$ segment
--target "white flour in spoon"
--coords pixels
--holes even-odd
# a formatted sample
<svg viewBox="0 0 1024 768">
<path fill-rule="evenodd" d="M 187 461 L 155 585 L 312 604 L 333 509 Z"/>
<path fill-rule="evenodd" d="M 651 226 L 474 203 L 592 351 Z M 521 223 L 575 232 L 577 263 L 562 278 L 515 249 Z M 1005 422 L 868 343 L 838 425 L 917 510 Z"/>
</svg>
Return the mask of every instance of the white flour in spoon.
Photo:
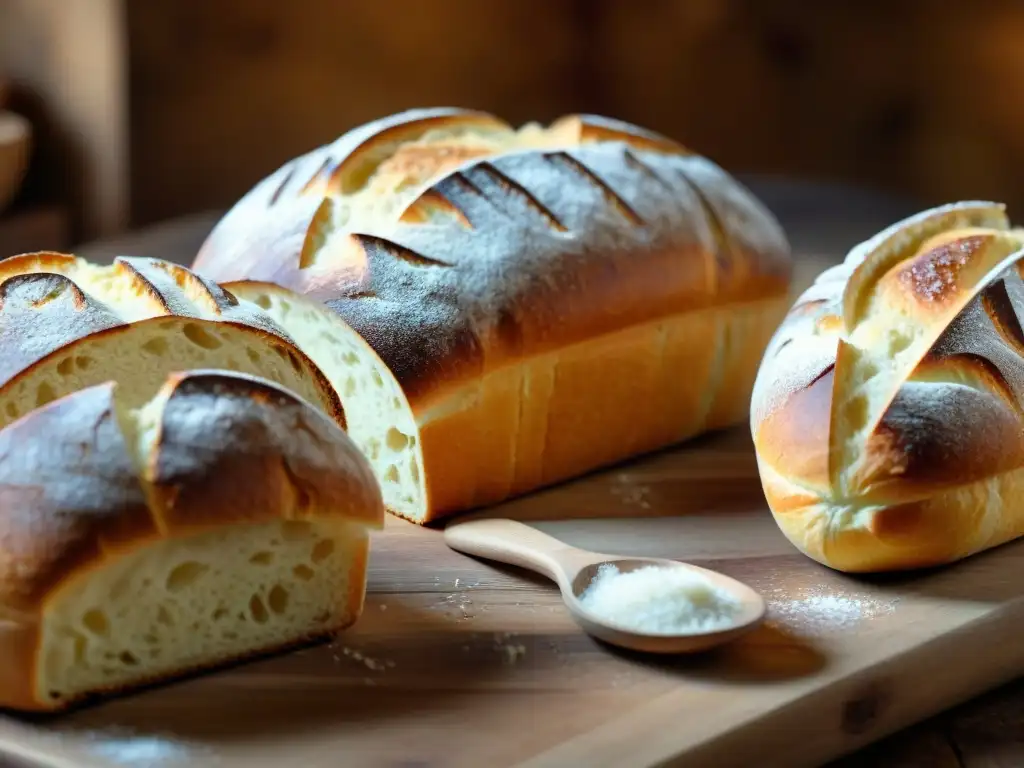
<svg viewBox="0 0 1024 768">
<path fill-rule="evenodd" d="M 613 563 L 600 565 L 594 578 L 579 598 L 584 608 L 597 618 L 625 629 L 648 634 L 670 635 L 721 630 L 729 627 L 741 607 L 737 599 L 698 574 L 683 568 L 660 566 L 646 566 L 622 573 Z"/>
</svg>

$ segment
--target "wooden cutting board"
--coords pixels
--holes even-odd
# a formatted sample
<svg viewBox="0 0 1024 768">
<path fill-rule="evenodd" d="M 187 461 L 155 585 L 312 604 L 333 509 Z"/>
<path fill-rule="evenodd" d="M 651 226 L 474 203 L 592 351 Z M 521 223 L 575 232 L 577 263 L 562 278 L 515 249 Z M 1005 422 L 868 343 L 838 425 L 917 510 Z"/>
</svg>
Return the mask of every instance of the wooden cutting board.
<svg viewBox="0 0 1024 768">
<path fill-rule="evenodd" d="M 0 754 L 44 766 L 177 768 L 181 766 L 335 768 L 569 768 L 813 766 L 970 697 L 1024 671 L 1024 601 L 1020 600 L 1024 547 L 1013 544 L 932 574 L 856 580 L 831 572 L 796 553 L 774 526 L 760 491 L 749 436 L 740 428 L 505 505 L 491 512 L 526 520 L 574 545 L 615 553 L 674 557 L 718 569 L 757 587 L 771 603 L 768 625 L 731 646 L 703 657 L 656 660 L 618 653 L 583 636 L 569 619 L 553 586 L 527 573 L 480 562 L 447 549 L 439 532 L 392 520 L 373 542 L 369 599 L 361 622 L 334 642 L 163 687 L 52 719 L 0 719 Z"/>
</svg>

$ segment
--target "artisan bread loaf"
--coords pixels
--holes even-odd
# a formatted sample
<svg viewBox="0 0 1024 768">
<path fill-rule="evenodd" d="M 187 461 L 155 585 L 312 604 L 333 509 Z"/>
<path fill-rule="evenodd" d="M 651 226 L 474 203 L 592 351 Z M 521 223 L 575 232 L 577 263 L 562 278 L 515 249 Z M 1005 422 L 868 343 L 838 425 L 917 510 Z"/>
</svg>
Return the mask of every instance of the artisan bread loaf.
<svg viewBox="0 0 1024 768">
<path fill-rule="evenodd" d="M 775 219 L 747 190 L 712 163 L 662 136 L 607 118 L 571 115 L 547 127 L 529 125 L 517 130 L 492 115 L 453 109 L 409 111 L 356 128 L 335 141 L 285 165 L 251 190 L 216 226 L 193 263 L 197 271 L 263 307 L 322 368 L 342 395 L 351 434 L 371 459 L 389 510 L 420 523 L 523 493 L 745 418 L 758 361 L 772 331 L 785 312 L 791 265 L 787 242 Z"/>
<path fill-rule="evenodd" d="M 1011 228 L 1002 204 L 967 201 L 931 209 L 897 223 L 851 250 L 844 263 L 825 271 L 797 301 L 769 345 L 759 371 L 751 405 L 751 425 L 763 487 L 776 520 L 789 539 L 807 555 L 833 568 L 849 571 L 885 571 L 946 564 L 1024 534 L 1024 506 L 1018 498 L 1024 485 L 1024 331 L 1024 285 L 1021 276 L 1024 234 Z"/>
<path fill-rule="evenodd" d="M 383 502 L 369 463 L 342 428 L 344 419 L 337 396 L 319 370 L 264 313 L 180 267 L 152 260 L 122 259 L 102 268 L 60 254 L 33 254 L 0 261 L 0 574 L 0 706 L 31 710 L 57 710 L 91 695 L 117 691 L 310 640 L 352 624 L 362 610 L 369 530 L 383 525 Z"/>
</svg>

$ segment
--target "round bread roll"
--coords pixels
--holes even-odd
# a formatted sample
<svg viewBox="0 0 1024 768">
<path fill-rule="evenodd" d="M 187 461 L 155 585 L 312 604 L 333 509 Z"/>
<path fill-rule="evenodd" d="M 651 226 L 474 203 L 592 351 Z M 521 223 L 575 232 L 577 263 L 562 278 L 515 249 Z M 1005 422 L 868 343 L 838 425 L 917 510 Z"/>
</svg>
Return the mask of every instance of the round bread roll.
<svg viewBox="0 0 1024 768">
<path fill-rule="evenodd" d="M 934 208 L 897 223 L 852 249 L 843 263 L 824 272 L 797 301 L 767 347 L 755 382 L 750 421 L 764 493 L 781 530 L 803 553 L 832 568 L 854 572 L 901 570 L 949 563 L 1024 534 L 1024 505 L 1017 497 L 1024 481 L 1024 331 L 1024 289 L 1020 263 L 1024 234 L 1011 228 L 1003 207 L 998 203 L 965 201 Z"/>
</svg>

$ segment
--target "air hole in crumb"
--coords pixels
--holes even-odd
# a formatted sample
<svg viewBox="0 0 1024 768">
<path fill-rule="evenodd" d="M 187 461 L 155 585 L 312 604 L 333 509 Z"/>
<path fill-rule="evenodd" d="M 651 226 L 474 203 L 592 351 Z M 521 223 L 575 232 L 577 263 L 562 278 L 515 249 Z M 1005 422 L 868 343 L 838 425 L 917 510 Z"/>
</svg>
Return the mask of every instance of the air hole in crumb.
<svg viewBox="0 0 1024 768">
<path fill-rule="evenodd" d="M 238 633 L 231 631 L 227 631 L 223 633 L 223 637 L 228 640 L 236 640 L 238 637 Z"/>
<path fill-rule="evenodd" d="M 159 644 L 159 639 L 156 635 L 152 634 L 147 634 L 142 637 L 144 642 L 150 645 L 155 645 Z"/>
<path fill-rule="evenodd" d="M 879 373 L 879 367 L 872 362 L 868 361 L 863 361 L 861 364 L 861 381 L 864 382 L 868 381 Z"/>
<path fill-rule="evenodd" d="M 142 349 L 147 352 L 156 356 L 162 356 L 168 352 L 168 343 L 165 337 L 155 337 L 142 345 Z"/>
<path fill-rule="evenodd" d="M 400 400 L 397 396 L 392 399 L 392 405 L 394 409 L 399 410 L 400 410 L 402 406 Z"/>
<path fill-rule="evenodd" d="M 261 565 L 267 565 L 271 564 L 274 558 L 274 554 L 272 552 L 264 551 L 256 553 L 249 558 L 250 563 Z"/>
<path fill-rule="evenodd" d="M 415 460 L 411 460 L 409 466 L 409 472 L 413 483 L 418 484 L 419 482 L 419 471 L 417 462 Z"/>
<path fill-rule="evenodd" d="M 122 664 L 129 666 L 134 666 L 138 664 L 138 658 L 129 651 L 123 651 L 118 657 Z"/>
<path fill-rule="evenodd" d="M 259 363 L 260 359 L 261 359 L 259 353 L 255 350 L 250 347 L 247 351 L 248 356 L 251 362 L 255 364 Z"/>
<path fill-rule="evenodd" d="M 302 373 L 302 365 L 300 360 L 297 354 L 290 350 L 288 352 L 288 359 L 291 365 L 296 372 Z"/>
<path fill-rule="evenodd" d="M 293 573 L 299 580 L 308 581 L 312 580 L 315 574 L 314 570 L 308 566 L 299 564 L 293 568 Z"/>
<path fill-rule="evenodd" d="M 351 351 L 345 353 L 342 357 L 343 362 L 347 365 L 356 366 L 359 362 L 359 358 L 357 354 Z"/>
<path fill-rule="evenodd" d="M 897 331 L 891 331 L 889 334 L 889 350 L 891 355 L 899 354 L 910 346 L 912 340 L 910 336 L 902 334 Z"/>
<path fill-rule="evenodd" d="M 353 397 L 357 390 L 357 383 L 354 378 L 350 378 L 346 380 L 343 391 L 343 397 Z"/>
<path fill-rule="evenodd" d="M 316 623 L 326 623 L 330 618 L 330 613 L 325 611 L 318 614 L 313 618 Z"/>
<path fill-rule="evenodd" d="M 166 589 L 171 592 L 176 592 L 189 586 L 209 570 L 209 566 L 195 561 L 187 561 L 176 566 L 168 575 L 165 584 Z"/>
<path fill-rule="evenodd" d="M 84 627 L 97 636 L 106 636 L 109 630 L 109 624 L 106 616 L 104 612 L 98 609 L 91 609 L 84 614 L 82 618 L 82 623 Z"/>
<path fill-rule="evenodd" d="M 192 323 L 188 323 L 183 326 L 182 331 L 187 339 L 197 346 L 210 350 L 217 349 L 222 346 L 221 340 L 199 325 Z"/>
<path fill-rule="evenodd" d="M 18 417 L 19 413 L 17 406 L 12 402 L 8 402 L 6 406 L 6 411 L 9 417 L 13 419 Z"/>
<path fill-rule="evenodd" d="M 399 483 L 399 474 L 397 466 L 394 464 L 390 464 L 384 474 L 385 481 L 392 483 Z"/>
<path fill-rule="evenodd" d="M 85 356 L 77 356 L 75 359 L 75 364 L 79 369 L 84 370 L 90 367 L 93 361 L 92 358 Z"/>
<path fill-rule="evenodd" d="M 409 441 L 408 437 L 396 428 L 392 427 L 387 431 L 386 435 L 385 442 L 389 450 L 396 452 L 404 450 L 408 445 Z"/>
<path fill-rule="evenodd" d="M 52 401 L 56 398 L 56 393 L 51 385 L 47 382 L 41 382 L 37 388 L 36 401 L 36 406 L 39 407 L 44 405 Z"/>
<path fill-rule="evenodd" d="M 296 541 L 301 540 L 310 536 L 312 527 L 310 523 L 305 521 L 286 521 L 281 524 L 281 532 L 282 538 L 286 541 Z"/>
<path fill-rule="evenodd" d="M 261 295 L 255 298 L 255 303 L 263 309 L 269 309 L 272 305 L 272 301 L 267 295 Z"/>
<path fill-rule="evenodd" d="M 274 350 L 282 360 L 288 360 L 289 351 L 285 348 L 279 345 L 274 345 Z"/>
<path fill-rule="evenodd" d="M 66 376 L 72 373 L 74 365 L 73 358 L 67 357 L 60 361 L 57 366 L 57 371 L 59 375 Z"/>
<path fill-rule="evenodd" d="M 53 699 L 59 699 L 63 697 L 63 694 L 59 691 L 54 690 L 50 690 L 48 693 L 49 697 Z"/>
<path fill-rule="evenodd" d="M 333 541 L 325 538 L 317 543 L 312 550 L 311 555 L 311 559 L 313 563 L 319 563 L 331 556 L 335 549 L 335 545 Z"/>
<path fill-rule="evenodd" d="M 289 595 L 287 591 L 279 585 L 275 585 L 268 594 L 268 603 L 270 610 L 274 613 L 279 615 L 284 614 L 287 610 Z"/>
<path fill-rule="evenodd" d="M 229 611 L 222 607 L 218 607 L 212 615 L 212 621 L 218 621 L 228 615 Z"/>
<path fill-rule="evenodd" d="M 163 606 L 159 606 L 157 610 L 157 619 L 158 623 L 168 626 L 173 626 L 174 622 L 172 617 L 168 610 Z"/>
<path fill-rule="evenodd" d="M 381 375 L 377 369 L 372 369 L 371 373 L 374 384 L 379 387 L 384 387 L 384 382 Z"/>
<path fill-rule="evenodd" d="M 268 611 L 261 598 L 257 595 L 253 595 L 250 600 L 249 606 L 252 617 L 255 622 L 261 624 L 266 623 L 269 617 Z"/>
</svg>

